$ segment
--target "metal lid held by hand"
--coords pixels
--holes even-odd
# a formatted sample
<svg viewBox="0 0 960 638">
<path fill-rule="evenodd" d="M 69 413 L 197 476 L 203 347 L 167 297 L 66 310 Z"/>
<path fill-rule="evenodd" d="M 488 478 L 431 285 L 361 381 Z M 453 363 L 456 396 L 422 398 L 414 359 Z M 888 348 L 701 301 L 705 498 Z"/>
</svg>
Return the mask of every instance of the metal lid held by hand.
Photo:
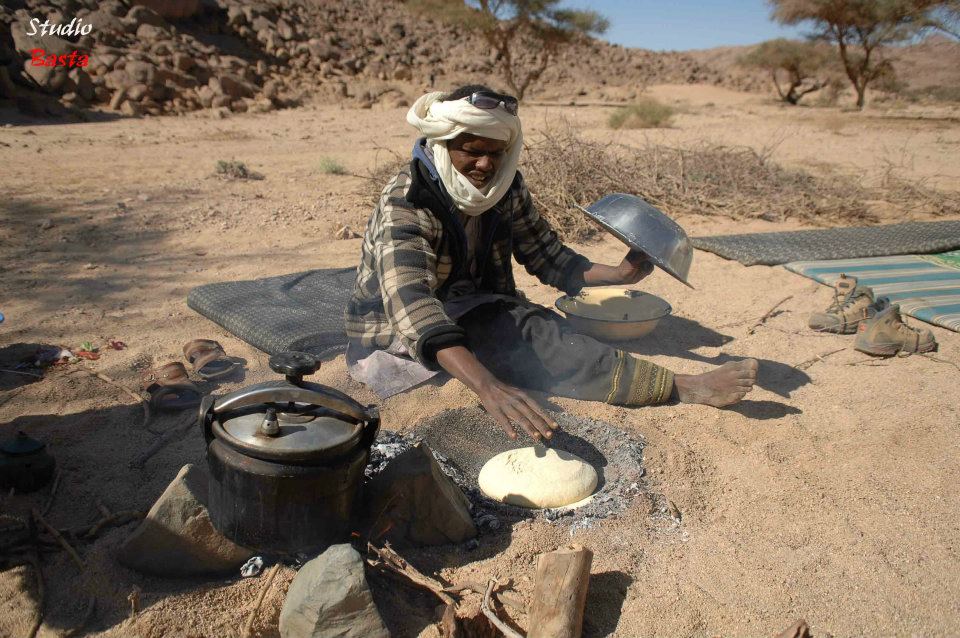
<svg viewBox="0 0 960 638">
<path fill-rule="evenodd" d="M 615 193 L 603 197 L 586 208 L 577 207 L 632 249 L 643 253 L 656 265 L 686 285 L 693 287 L 687 280 L 693 257 L 693 248 L 684 230 L 664 213 L 637 196 L 620 193 Z"/>
</svg>

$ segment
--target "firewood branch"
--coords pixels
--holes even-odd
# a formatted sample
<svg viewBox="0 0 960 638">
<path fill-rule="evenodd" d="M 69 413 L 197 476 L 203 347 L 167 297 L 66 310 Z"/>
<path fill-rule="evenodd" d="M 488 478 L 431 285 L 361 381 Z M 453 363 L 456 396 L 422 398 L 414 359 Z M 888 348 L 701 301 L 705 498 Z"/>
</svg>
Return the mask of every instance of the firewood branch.
<svg viewBox="0 0 960 638">
<path fill-rule="evenodd" d="M 433 593 L 445 604 L 455 604 L 454 599 L 449 595 L 438 581 L 423 574 L 404 559 L 392 549 L 388 543 L 382 548 L 378 548 L 368 542 L 368 554 L 367 562 L 372 567 L 391 572 L 404 577 L 412 583 Z"/>
</svg>

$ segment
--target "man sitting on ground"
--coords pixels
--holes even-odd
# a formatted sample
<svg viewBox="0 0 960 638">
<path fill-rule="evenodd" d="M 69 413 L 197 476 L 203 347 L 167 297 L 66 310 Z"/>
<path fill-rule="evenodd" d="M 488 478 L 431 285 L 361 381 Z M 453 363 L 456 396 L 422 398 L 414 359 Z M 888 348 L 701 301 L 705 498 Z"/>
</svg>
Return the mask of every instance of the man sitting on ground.
<svg viewBox="0 0 960 638">
<path fill-rule="evenodd" d="M 652 405 L 672 399 L 721 407 L 740 401 L 756 382 L 757 362 L 751 359 L 728 363 L 701 375 L 680 375 L 574 331 L 559 314 L 525 300 L 517 290 L 512 271 L 512 256 L 540 281 L 571 295 L 588 286 L 635 284 L 653 271 L 652 263 L 631 252 L 616 267 L 593 263 L 561 243 L 547 222 L 538 213 L 517 167 L 522 141 L 517 99 L 473 84 L 447 94 L 432 92 L 418 99 L 408 112 L 407 121 L 424 135 L 415 144 L 412 161 L 384 189 L 365 231 L 355 289 L 346 311 L 350 374 L 383 397 L 410 388 L 444 369 L 476 393 L 486 409 L 512 439 L 517 425 L 535 439 L 549 438 L 556 424 L 522 388 L 541 390 L 563 396 L 627 406 Z"/>
</svg>

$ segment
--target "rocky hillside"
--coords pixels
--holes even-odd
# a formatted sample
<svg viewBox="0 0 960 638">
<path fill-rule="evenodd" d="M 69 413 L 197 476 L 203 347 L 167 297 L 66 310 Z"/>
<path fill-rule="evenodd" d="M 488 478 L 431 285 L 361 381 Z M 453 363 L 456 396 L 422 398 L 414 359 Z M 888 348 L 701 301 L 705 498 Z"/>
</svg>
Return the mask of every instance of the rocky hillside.
<svg viewBox="0 0 960 638">
<path fill-rule="evenodd" d="M 501 87 L 494 57 L 480 37 L 451 21 L 441 21 L 398 0 L 266 0 L 259 2 L 220 0 L 6 0 L 0 8 L 0 99 L 13 100 L 23 111 L 58 114 L 67 109 L 107 108 L 132 116 L 182 113 L 203 108 L 265 111 L 298 103 L 308 96 L 325 101 L 347 101 L 362 107 L 405 104 L 431 85 L 442 89 L 477 80 Z M 745 72 L 734 64 L 739 48 L 672 54 L 630 49 L 586 37 L 564 51 L 527 97 L 568 101 L 579 94 L 598 99 L 628 99 L 646 85 L 656 83 L 709 83 L 745 90 L 766 90 L 765 78 Z M 69 33 L 43 34 L 44 23 L 74 27 Z M 926 69 L 931 55 L 913 63 Z"/>
<path fill-rule="evenodd" d="M 499 84 L 492 56 L 476 55 L 489 48 L 476 35 L 456 26 L 409 10 L 404 3 L 390 0 L 368 0 L 243 2 L 236 0 L 105 0 L 12 0 L 0 6 L 0 96 L 15 100 L 25 110 L 54 112 L 65 107 L 107 106 L 128 115 L 180 113 L 202 108 L 224 108 L 232 111 L 265 110 L 296 103 L 309 94 L 325 100 L 351 100 L 361 106 L 404 103 L 431 84 L 441 88 L 476 80 Z M 585 39 L 564 52 L 531 94 L 545 96 L 611 85 L 640 87 L 653 82 L 693 82 L 726 83 L 724 76 L 685 54 L 661 54 Z M 45 66 L 33 60 L 37 48 L 49 55 L 90 54 L 87 66 Z M 39 23 L 66 25 L 73 19 L 89 27 L 87 35 L 29 35 Z"/>
</svg>

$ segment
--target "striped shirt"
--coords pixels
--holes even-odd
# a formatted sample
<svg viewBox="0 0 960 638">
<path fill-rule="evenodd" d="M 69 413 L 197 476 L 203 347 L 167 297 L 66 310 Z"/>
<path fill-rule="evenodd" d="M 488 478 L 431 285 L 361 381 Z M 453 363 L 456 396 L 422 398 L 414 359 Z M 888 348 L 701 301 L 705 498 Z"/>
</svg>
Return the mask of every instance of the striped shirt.
<svg viewBox="0 0 960 638">
<path fill-rule="evenodd" d="M 443 310 L 452 284 L 467 276 L 467 242 L 457 209 L 421 160 L 415 159 L 385 186 L 365 229 L 355 288 L 345 313 L 346 332 L 351 340 L 366 349 L 384 349 L 399 341 L 418 362 L 431 369 L 438 369 L 434 353 L 441 347 L 465 343 L 465 332 Z M 478 291 L 516 296 L 517 290 L 512 269 L 512 257 L 543 283 L 574 295 L 583 285 L 583 274 L 591 262 L 562 244 L 548 222 L 538 214 L 519 171 L 510 189 L 494 207 L 481 215 L 480 241 L 473 260 Z"/>
</svg>

